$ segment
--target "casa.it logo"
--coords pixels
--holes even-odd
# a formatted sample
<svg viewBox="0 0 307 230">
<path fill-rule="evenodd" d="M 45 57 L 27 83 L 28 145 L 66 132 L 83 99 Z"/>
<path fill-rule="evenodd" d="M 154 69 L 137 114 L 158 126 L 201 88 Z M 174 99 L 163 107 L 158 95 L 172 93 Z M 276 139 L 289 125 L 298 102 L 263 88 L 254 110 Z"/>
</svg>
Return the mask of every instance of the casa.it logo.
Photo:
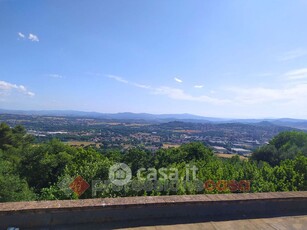
<svg viewBox="0 0 307 230">
<path fill-rule="evenodd" d="M 229 191 L 232 192 L 250 192 L 250 181 L 248 180 L 242 180 L 238 181 L 234 180 L 219 180 L 215 182 L 216 181 L 210 180 L 206 180 L 203 186 L 203 189 L 204 187 L 205 191 L 210 192 L 214 191 L 221 192 Z"/>
<path fill-rule="evenodd" d="M 67 176 L 63 178 L 63 179 L 58 185 L 59 188 L 68 196 L 74 193 L 79 197 L 91 186 L 80 176 L 75 177 L 77 178 L 73 178 L 68 176 Z"/>
<path fill-rule="evenodd" d="M 129 166 L 123 163 L 119 163 L 112 165 L 109 169 L 109 179 L 111 182 L 112 183 L 117 186 L 123 186 L 130 182 L 131 178 L 132 178 L 132 174 L 131 170 Z"/>
</svg>

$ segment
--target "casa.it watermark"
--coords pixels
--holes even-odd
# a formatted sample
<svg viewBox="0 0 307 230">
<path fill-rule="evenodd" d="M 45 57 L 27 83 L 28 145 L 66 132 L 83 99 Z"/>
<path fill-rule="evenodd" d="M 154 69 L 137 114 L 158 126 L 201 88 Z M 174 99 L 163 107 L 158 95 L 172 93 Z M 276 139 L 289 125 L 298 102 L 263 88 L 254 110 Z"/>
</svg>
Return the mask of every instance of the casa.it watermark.
<svg viewBox="0 0 307 230">
<path fill-rule="evenodd" d="M 250 181 L 248 180 L 242 180 L 238 181 L 234 180 L 221 180 L 215 181 L 211 180 L 207 180 L 203 185 L 205 191 L 208 192 L 214 192 L 212 191 L 220 192 L 224 192 L 228 191 L 231 192 L 249 192 L 250 190 Z"/>
<path fill-rule="evenodd" d="M 92 180 L 92 196 L 96 198 L 97 192 L 101 192 L 111 188 L 112 191 L 121 191 L 121 190 L 138 192 L 142 191 L 146 192 L 150 192 L 154 191 L 158 192 L 167 191 L 176 192 L 180 189 L 184 188 L 184 190 L 199 193 L 204 192 L 208 193 L 233 192 L 250 192 L 250 180 L 242 180 L 238 181 L 234 180 L 211 180 L 201 181 L 196 176 L 198 169 L 195 165 L 186 164 L 184 170 L 180 169 L 181 175 L 177 168 L 141 168 L 137 170 L 135 179 L 132 179 L 132 172 L 129 166 L 123 163 L 118 163 L 113 165 L 109 169 L 108 180 Z M 57 186 L 68 196 L 73 193 L 79 197 L 91 186 L 80 176 L 73 178 L 66 176 Z"/>
<path fill-rule="evenodd" d="M 123 191 L 121 190 L 140 192 L 140 191 L 149 192 L 155 191 L 158 192 L 166 191 L 177 192 L 179 188 L 183 188 L 187 191 L 191 191 L 199 193 L 204 192 L 210 193 L 219 192 L 250 192 L 250 180 L 242 180 L 238 181 L 234 180 L 219 180 L 215 181 L 213 180 L 201 181 L 196 176 L 198 169 L 195 165 L 186 165 L 184 170 L 181 169 L 181 175 L 177 168 L 139 168 L 136 173 L 136 178 L 132 181 L 132 172 L 129 166 L 123 163 L 118 163 L 110 167 L 109 172 L 109 180 L 101 181 L 103 180 L 92 180 L 92 195 L 93 197 L 97 196 L 97 192 L 101 192 L 107 189 L 110 189 L 114 191 Z"/>
<path fill-rule="evenodd" d="M 187 164 L 185 167 L 184 175 L 179 178 L 179 170 L 176 168 L 167 168 L 163 167 L 158 169 L 154 168 L 142 168 L 138 169 L 136 175 L 138 180 L 141 181 L 147 180 L 150 181 L 156 181 L 160 179 L 166 180 L 177 181 L 180 179 L 185 181 L 196 180 L 196 173 L 198 169 L 195 165 L 191 166 Z M 123 186 L 127 184 L 131 181 L 132 177 L 132 172 L 129 166 L 123 163 L 117 163 L 110 167 L 109 172 L 109 179 L 112 184 L 119 186 Z"/>
<path fill-rule="evenodd" d="M 74 194 L 78 197 L 80 197 L 90 186 L 87 181 L 83 179 L 84 178 L 79 175 L 74 178 L 73 178 L 69 176 L 65 176 L 57 185 L 65 195 L 69 196 L 73 194 Z"/>
</svg>

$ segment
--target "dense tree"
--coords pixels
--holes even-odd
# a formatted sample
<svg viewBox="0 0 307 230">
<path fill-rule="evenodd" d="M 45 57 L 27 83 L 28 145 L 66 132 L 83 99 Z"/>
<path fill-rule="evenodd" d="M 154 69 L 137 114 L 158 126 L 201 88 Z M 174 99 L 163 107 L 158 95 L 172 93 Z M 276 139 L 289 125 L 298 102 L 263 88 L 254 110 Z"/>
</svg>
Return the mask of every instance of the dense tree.
<svg viewBox="0 0 307 230">
<path fill-rule="evenodd" d="M 34 141 L 34 138 L 30 135 L 27 134 L 25 129 L 24 127 L 19 125 L 13 128 L 11 128 L 6 124 L 1 122 L 0 127 L 0 149 L 5 150 L 7 150 L 11 148 L 16 148 L 28 146 L 30 144 Z"/>
<path fill-rule="evenodd" d="M 218 188 L 211 190 L 204 190 L 204 182 L 209 181 L 216 183 L 220 181 L 234 181 L 247 180 L 251 181 L 250 192 L 287 191 L 307 190 L 307 134 L 300 132 L 284 132 L 272 139 L 269 144 L 262 147 L 255 151 L 251 160 L 241 160 L 238 156 L 227 159 L 222 159 L 215 156 L 212 151 L 201 143 L 193 143 L 185 144 L 177 148 L 160 149 L 154 153 L 142 148 L 131 148 L 122 152 L 115 150 L 101 150 L 101 152 L 91 147 L 72 147 L 55 139 L 42 144 L 33 144 L 33 137 L 27 134 L 24 128 L 20 126 L 12 128 L 3 123 L 0 126 L 0 202 L 40 199 L 75 199 L 79 197 L 69 189 L 69 184 L 79 175 L 91 184 L 93 180 L 99 179 L 103 182 L 107 182 L 110 165 L 121 162 L 126 163 L 132 170 L 133 175 L 132 181 L 122 188 L 109 184 L 102 183 L 102 187 L 96 197 L 138 196 L 147 195 L 195 194 L 202 193 L 225 193 L 230 192 L 229 188 L 222 190 Z M 169 170 L 155 178 L 147 168 L 161 169 L 160 168 L 172 169 L 176 171 Z M 141 168 L 145 168 L 142 181 L 138 179 L 136 173 Z M 87 190 L 80 198 L 92 198 L 91 190 Z M 196 179 L 191 174 L 187 175 L 195 165 L 196 169 Z M 175 187 L 170 186 L 177 176 Z M 156 182 L 161 187 L 153 187 Z"/>
<path fill-rule="evenodd" d="M 19 167 L 19 172 L 20 170 L 22 176 L 26 178 L 30 186 L 34 188 L 36 192 L 39 192 L 42 188 L 47 187 L 55 183 L 57 179 L 61 174 L 68 163 L 73 159 L 73 155 L 77 152 L 75 149 L 56 140 L 53 140 L 48 143 L 30 147 L 25 149 L 24 150 Z"/>
<path fill-rule="evenodd" d="M 259 161 L 265 161 L 274 166 L 278 164 L 283 160 L 288 159 L 294 159 L 297 155 L 301 154 L 307 157 L 307 133 L 301 132 L 294 131 L 290 132 L 283 132 L 279 134 L 271 140 L 269 144 L 259 148 L 252 154 L 252 159 Z"/>
<path fill-rule="evenodd" d="M 12 163 L 8 161 L 7 161 L 3 158 L 3 154 L 0 149 L 0 202 L 10 201 L 14 201 L 31 200 L 35 199 L 35 195 L 29 187 L 26 181 L 26 180 L 20 178 L 16 169 Z"/>
<path fill-rule="evenodd" d="M 124 163 L 126 163 L 131 169 L 133 174 L 135 174 L 136 173 L 138 169 L 142 168 L 155 167 L 151 164 L 152 160 L 152 153 L 139 148 L 133 148 L 128 150 L 125 152 L 122 159 Z"/>
<path fill-rule="evenodd" d="M 278 164 L 280 160 L 278 154 L 279 154 L 278 151 L 274 145 L 268 144 L 270 145 L 266 145 L 256 150 L 252 155 L 252 159 L 259 161 L 264 161 L 269 163 L 272 165 L 276 165 Z"/>
</svg>

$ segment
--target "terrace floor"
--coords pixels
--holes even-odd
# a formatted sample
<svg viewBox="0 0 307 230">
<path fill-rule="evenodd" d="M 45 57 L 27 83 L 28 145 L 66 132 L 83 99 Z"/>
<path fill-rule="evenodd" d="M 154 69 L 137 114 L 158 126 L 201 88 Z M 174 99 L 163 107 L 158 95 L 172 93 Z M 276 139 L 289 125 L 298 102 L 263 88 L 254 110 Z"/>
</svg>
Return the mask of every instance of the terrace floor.
<svg viewBox="0 0 307 230">
<path fill-rule="evenodd" d="M 177 230 L 186 229 L 197 230 L 201 229 L 216 230 L 227 230 L 231 229 L 238 230 L 249 229 L 251 230 L 256 229 L 279 230 L 290 230 L 307 229 L 307 216 L 290 216 L 288 217 L 279 217 L 271 218 L 251 219 L 241 220 L 223 221 L 219 221 L 199 223 L 185 224 L 170 225 L 152 226 L 147 227 L 125 228 L 132 230 Z"/>
</svg>

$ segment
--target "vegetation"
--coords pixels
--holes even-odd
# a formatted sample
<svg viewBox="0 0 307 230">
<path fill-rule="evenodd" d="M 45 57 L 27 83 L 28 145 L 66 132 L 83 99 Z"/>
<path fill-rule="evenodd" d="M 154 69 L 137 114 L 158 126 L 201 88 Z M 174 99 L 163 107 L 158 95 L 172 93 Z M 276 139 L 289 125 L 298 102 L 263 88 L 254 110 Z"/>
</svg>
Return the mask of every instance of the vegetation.
<svg viewBox="0 0 307 230">
<path fill-rule="evenodd" d="M 12 128 L 1 122 L 0 127 L 0 202 L 28 200 L 61 199 L 78 199 L 77 195 L 66 191 L 63 187 L 64 182 L 71 182 L 78 174 L 90 183 L 94 180 L 108 181 L 109 167 L 116 163 L 122 162 L 128 165 L 132 171 L 132 180 L 124 187 L 116 188 L 110 184 L 98 184 L 96 197 L 136 196 L 141 195 L 187 194 L 229 192 L 229 188 L 222 191 L 218 189 L 212 190 L 201 189 L 204 182 L 209 180 L 216 181 L 225 180 L 230 181 L 251 180 L 250 192 L 280 191 L 294 191 L 307 189 L 307 134 L 300 132 L 284 132 L 272 139 L 268 145 L 262 147 L 255 151 L 250 160 L 240 160 L 238 156 L 228 159 L 216 157 L 209 148 L 198 142 L 185 144 L 177 148 L 159 149 L 156 153 L 140 148 L 133 148 L 123 151 L 95 149 L 91 147 L 74 147 L 54 139 L 44 143 L 37 144 L 32 136 L 28 135 L 22 125 Z M 171 181 L 172 171 L 165 171 L 166 178 L 160 175 L 156 176 L 149 168 L 159 169 L 164 168 L 178 170 L 179 177 L 175 188 L 166 187 Z M 188 181 L 186 173 L 187 167 L 197 166 L 196 181 Z M 157 181 L 164 189 L 149 186 L 152 179 L 157 179 Z M 79 198 L 89 198 L 94 197 L 90 188 Z M 143 179 L 137 178 L 138 170 L 142 168 L 144 169 L 141 175 Z M 131 189 L 132 185 L 142 188 L 146 187 L 149 189 Z"/>
<path fill-rule="evenodd" d="M 298 156 L 301 155 L 307 156 L 307 133 L 301 132 L 297 132 L 294 131 L 290 132 L 283 132 L 278 135 L 271 140 L 269 144 L 262 147 L 256 150 L 252 156 L 252 159 L 259 161 L 267 161 L 270 165 L 274 166 L 280 164 L 281 161 L 288 159 L 293 159 Z"/>
<path fill-rule="evenodd" d="M 142 146 L 149 150 L 156 150 L 162 147 L 181 145 L 189 142 L 200 141 L 211 146 L 215 146 L 224 147 L 226 153 L 234 153 L 237 151 L 232 148 L 241 148 L 252 151 L 270 140 L 279 133 L 283 131 L 290 131 L 296 129 L 290 127 L 280 126 L 270 122 L 248 123 L 242 123 L 238 122 L 232 123 L 220 123 L 201 121 L 194 122 L 172 121 L 168 122 L 165 120 L 158 122 L 153 120 L 109 119 L 104 119 L 100 117 L 67 116 L 43 115 L 0 114 L 0 123 L 4 122 L 12 127 L 22 123 L 31 134 L 35 135 L 35 143 L 42 143 L 55 138 L 72 145 L 81 146 L 91 146 L 96 148 L 124 150 L 128 148 Z"/>
</svg>

